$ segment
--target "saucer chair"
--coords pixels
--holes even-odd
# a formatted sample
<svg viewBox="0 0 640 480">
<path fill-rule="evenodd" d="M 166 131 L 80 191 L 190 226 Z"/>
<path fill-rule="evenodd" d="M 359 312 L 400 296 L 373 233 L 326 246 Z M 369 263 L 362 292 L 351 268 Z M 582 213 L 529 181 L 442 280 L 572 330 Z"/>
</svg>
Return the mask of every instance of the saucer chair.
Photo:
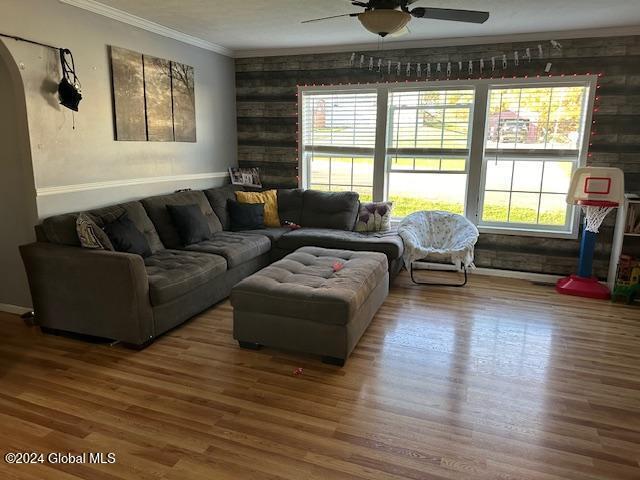
<svg viewBox="0 0 640 480">
<path fill-rule="evenodd" d="M 403 257 L 405 264 L 409 270 L 413 282 L 420 285 L 463 286 L 467 284 L 467 268 L 473 268 L 474 248 L 479 236 L 477 227 L 463 216 L 449 212 L 439 211 L 419 211 L 409 215 L 403 219 L 398 228 L 398 232 L 404 243 L 404 252 Z M 464 279 L 462 283 L 434 283 L 415 280 L 414 267 L 415 262 L 428 264 L 435 270 L 453 270 L 464 273 Z"/>
</svg>

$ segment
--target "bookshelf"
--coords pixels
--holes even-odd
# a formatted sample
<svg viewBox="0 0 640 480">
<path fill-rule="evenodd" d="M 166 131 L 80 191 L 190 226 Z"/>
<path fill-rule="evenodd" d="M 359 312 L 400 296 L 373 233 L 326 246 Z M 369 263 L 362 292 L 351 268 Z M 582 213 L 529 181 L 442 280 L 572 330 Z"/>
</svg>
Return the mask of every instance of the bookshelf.
<svg viewBox="0 0 640 480">
<path fill-rule="evenodd" d="M 625 246 L 625 241 L 636 242 L 640 239 L 640 197 L 637 195 L 627 194 L 623 204 L 617 211 L 613 242 L 607 281 L 609 287 L 612 291 L 615 285 L 618 262 Z"/>
</svg>

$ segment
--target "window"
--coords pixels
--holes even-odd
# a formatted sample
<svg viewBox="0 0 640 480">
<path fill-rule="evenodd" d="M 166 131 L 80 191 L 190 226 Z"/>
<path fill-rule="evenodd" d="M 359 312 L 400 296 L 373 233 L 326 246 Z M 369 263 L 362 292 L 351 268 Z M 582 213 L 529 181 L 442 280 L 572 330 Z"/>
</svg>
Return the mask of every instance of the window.
<svg viewBox="0 0 640 480">
<path fill-rule="evenodd" d="M 586 154 L 586 126 L 591 122 L 590 111 L 595 90 L 595 76 L 581 76 L 570 80 L 546 78 L 537 79 L 449 81 L 342 87 L 300 87 L 300 139 L 301 182 L 304 187 L 333 191 L 352 190 L 359 192 L 363 200 L 390 200 L 394 202 L 394 218 L 403 217 L 416 210 L 437 209 L 464 214 L 483 231 L 548 235 L 575 235 L 577 215 L 573 207 L 566 205 L 565 198 L 573 170 L 584 162 Z"/>
<path fill-rule="evenodd" d="M 387 150 L 388 186 L 387 199 L 394 201 L 394 216 L 402 217 L 416 210 L 444 210 L 464 214 L 470 145 L 470 138 L 474 91 L 469 89 L 431 90 L 423 89 L 392 91 L 389 95 L 387 133 L 388 131 Z"/>
<path fill-rule="evenodd" d="M 307 167 L 302 169 L 308 186 L 315 189 L 333 191 L 357 191 L 363 200 L 371 200 L 373 196 L 374 148 L 375 148 L 377 92 L 363 92 L 347 91 L 326 93 L 302 94 L 302 124 L 303 164 Z"/>
<path fill-rule="evenodd" d="M 525 226 L 533 229 L 568 230 L 572 221 L 571 207 L 566 204 L 565 199 L 573 171 L 580 162 L 580 148 L 584 130 L 585 105 L 587 89 L 584 85 L 547 87 L 531 86 L 519 88 L 494 86 L 489 89 L 489 105 L 485 133 L 485 150 L 483 160 L 484 188 L 482 194 L 481 225 L 494 226 Z"/>
</svg>

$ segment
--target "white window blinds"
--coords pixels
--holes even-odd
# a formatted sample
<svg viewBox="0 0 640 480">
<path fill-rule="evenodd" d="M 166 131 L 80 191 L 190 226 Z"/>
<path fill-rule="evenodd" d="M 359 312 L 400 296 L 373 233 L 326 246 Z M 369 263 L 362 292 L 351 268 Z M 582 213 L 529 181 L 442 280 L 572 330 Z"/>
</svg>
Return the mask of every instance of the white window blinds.
<svg viewBox="0 0 640 480">
<path fill-rule="evenodd" d="M 306 127 L 303 131 L 303 142 L 306 150 L 332 150 L 336 151 L 341 147 L 347 147 L 373 150 L 375 145 L 377 96 L 375 92 L 332 92 L 326 93 L 303 93 L 303 122 Z"/>
<path fill-rule="evenodd" d="M 391 161 L 391 170 L 426 170 L 437 171 L 466 170 L 466 162 L 469 150 L 474 90 L 452 90 L 403 90 L 390 92 L 389 102 L 388 137 L 387 154 Z"/>
<path fill-rule="evenodd" d="M 353 91 L 344 91 L 304 92 L 302 98 L 302 160 L 306 168 L 306 184 L 315 189 L 338 191 L 350 190 L 359 192 L 362 200 L 372 199 L 373 191 L 374 152 L 376 139 L 377 107 L 377 93 L 373 91 Z"/>
</svg>

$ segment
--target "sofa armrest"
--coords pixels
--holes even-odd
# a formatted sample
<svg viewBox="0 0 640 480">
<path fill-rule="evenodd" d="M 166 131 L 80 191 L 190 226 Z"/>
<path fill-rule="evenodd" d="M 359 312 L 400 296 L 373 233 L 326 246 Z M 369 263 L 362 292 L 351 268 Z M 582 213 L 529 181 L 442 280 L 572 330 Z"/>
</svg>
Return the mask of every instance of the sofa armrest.
<svg viewBox="0 0 640 480">
<path fill-rule="evenodd" d="M 19 247 L 28 277 L 37 323 L 43 327 L 118 340 L 136 345 L 143 345 L 154 337 L 153 313 L 149 298 L 149 285 L 143 258 L 137 255 L 101 250 L 94 250 L 48 243 L 33 243 Z"/>
</svg>

